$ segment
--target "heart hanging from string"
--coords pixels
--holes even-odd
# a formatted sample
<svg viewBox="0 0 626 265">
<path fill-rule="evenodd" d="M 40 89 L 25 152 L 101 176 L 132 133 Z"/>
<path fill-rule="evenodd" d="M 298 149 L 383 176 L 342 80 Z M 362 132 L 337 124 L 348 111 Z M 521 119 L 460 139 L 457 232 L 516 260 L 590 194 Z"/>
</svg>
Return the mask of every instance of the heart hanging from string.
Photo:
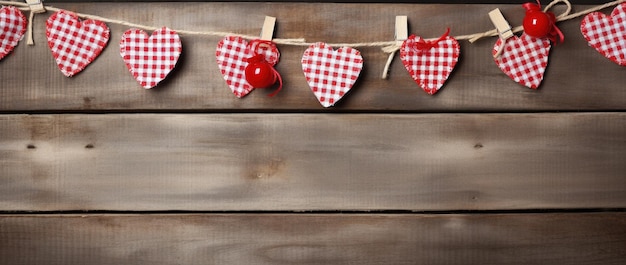
<svg viewBox="0 0 626 265">
<path fill-rule="evenodd" d="M 128 29 L 122 36 L 120 43 L 120 53 L 128 69 L 141 86 L 147 89 L 153 88 L 167 76 L 174 68 L 179 58 L 182 51 L 182 44 L 180 38 L 176 32 L 164 27 L 153 32 L 151 36 L 142 30 L 138 29 Z"/>
<path fill-rule="evenodd" d="M 538 1 L 537 4 L 533 3 L 527 3 L 522 6 L 526 9 L 526 14 L 523 22 L 524 32 L 520 37 L 514 36 L 508 39 L 498 39 L 495 44 L 492 52 L 496 64 L 503 72 L 513 80 L 518 83 L 532 89 L 537 89 L 540 85 L 543 79 L 548 63 L 548 59 L 551 46 L 551 42 L 558 43 L 563 42 L 564 38 L 562 33 L 556 25 L 556 16 L 551 12 L 546 12 L 542 11 Z"/>
<path fill-rule="evenodd" d="M 626 3 L 616 6 L 609 17 L 604 14 L 599 12 L 594 12 L 586 15 L 582 20 L 580 28 L 582 33 L 588 44 L 604 56 L 620 66 L 626 66 Z"/>
<path fill-rule="evenodd" d="M 256 88 L 267 88 L 279 81 L 279 87 L 268 96 L 274 96 L 282 89 L 282 79 L 279 73 L 272 67 L 279 62 L 280 54 L 276 46 L 273 42 L 258 39 L 248 42 L 241 37 L 227 36 L 218 43 L 216 51 L 216 61 L 224 79 L 234 95 L 239 98 L 244 97 Z"/>
<path fill-rule="evenodd" d="M 548 62 L 548 57 L 550 49 L 550 41 L 546 39 L 536 38 L 524 34 L 519 37 L 515 36 L 506 41 L 499 39 L 494 46 L 493 55 L 496 55 L 499 50 L 503 50 L 501 54 L 495 58 L 495 62 L 504 73 L 516 82 L 532 89 L 537 89 L 542 81 Z"/>
<path fill-rule="evenodd" d="M 11 6 L 6 6 L 1 8 L 0 9 L 0 60 L 10 53 L 18 44 L 23 37 L 26 31 L 27 26 L 27 22 L 26 18 L 23 14 L 18 8 Z"/>
<path fill-rule="evenodd" d="M 305 51 L 301 60 L 303 72 L 308 83 L 312 91 L 322 106 L 329 107 L 334 105 L 348 93 L 358 78 L 363 66 L 363 58 L 358 50 L 348 47 L 342 47 L 336 50 L 325 43 L 319 42 L 308 47 Z"/>
<path fill-rule="evenodd" d="M 110 32 L 106 24 L 100 21 L 92 20 L 79 21 L 75 13 L 67 11 L 61 10 L 49 17 L 46 23 L 46 33 L 48 45 L 59 68 L 65 76 L 70 77 L 80 72 L 97 58 L 108 43 Z"/>
<path fill-rule="evenodd" d="M 400 49 L 400 58 L 408 72 L 416 83 L 428 94 L 433 95 L 438 92 L 447 80 L 459 60 L 460 52 L 460 46 L 455 38 L 448 36 L 450 30 L 448 29 L 438 40 L 425 40 L 419 36 L 411 35 L 408 39 L 404 41 Z"/>
<path fill-rule="evenodd" d="M 525 86 L 536 89 L 540 86 L 547 66 L 551 45 L 563 42 L 564 36 L 556 25 L 557 21 L 568 20 L 584 14 L 588 14 L 581 23 L 581 31 L 591 46 L 606 57 L 618 64 L 626 66 L 626 4 L 622 0 L 611 2 L 570 15 L 571 5 L 567 0 L 553 0 L 542 12 L 539 0 L 524 4 L 526 15 L 523 22 L 525 32 L 519 37 L 498 40 L 494 46 L 494 59 L 499 68 L 512 79 Z M 49 10 L 59 11 L 49 18 L 47 25 L 48 43 L 61 70 L 67 77 L 79 73 L 101 53 L 108 41 L 108 29 L 104 23 L 90 20 L 80 21 L 74 13 L 49 6 Z M 324 107 L 332 106 L 352 88 L 363 66 L 363 60 L 358 51 L 345 47 L 335 51 L 328 44 L 318 43 L 310 46 L 302 57 L 302 65 L 307 81 L 315 95 Z M 134 29 L 125 32 L 120 43 L 120 54 L 135 79 L 145 88 L 153 88 L 172 71 L 182 52 L 181 40 L 174 31 L 162 27 L 151 36 L 140 30 Z M 237 97 L 242 97 L 256 87 L 265 87 L 281 83 L 272 95 L 282 88 L 282 80 L 274 67 L 280 54 L 272 42 L 258 43 L 257 48 L 248 48 L 250 44 L 243 42 L 238 49 L 233 45 L 223 45 L 236 51 L 224 50 L 221 45 L 216 53 L 220 67 L 225 79 Z M 386 46 L 393 53 L 404 48 L 403 62 L 414 80 L 429 94 L 434 94 L 444 85 L 458 60 L 458 43 L 449 44 L 452 49 L 451 56 L 441 56 L 441 52 L 434 52 L 431 58 L 417 59 L 419 54 L 437 50 L 441 44 L 454 39 L 446 34 L 434 42 L 414 35 L 400 46 L 396 40 L 392 46 L 384 41 L 365 43 L 342 44 L 345 46 Z M 16 7 L 1 7 L 0 12 L 0 60 L 12 51 L 32 24 L 27 22 L 23 14 Z M 552 6 L 562 2 L 569 7 L 565 13 L 557 17 L 551 12 L 547 12 Z M 471 41 L 493 35 L 492 31 L 458 36 Z M 303 45 L 304 39 L 282 39 L 276 42 L 285 45 Z M 198 35 L 223 36 L 223 32 L 180 31 L 187 34 Z M 609 17 L 595 11 L 617 5 Z M 244 64 L 235 64 L 229 56 L 221 58 L 221 54 L 233 55 Z M 26 9 L 25 3 L 5 1 L 4 5 L 16 5 Z M 102 18 L 107 22 L 126 25 L 130 22 Z M 236 39 L 226 38 L 221 44 L 240 42 Z M 33 5 L 29 5 L 31 17 L 38 12 Z M 345 60 L 353 62 L 350 66 L 343 66 L 338 61 Z M 338 52 L 332 55 L 340 59 L 319 57 Z M 347 74 L 341 71 L 338 67 L 347 67 Z M 348 77 L 348 81 L 340 80 L 339 75 Z M 39 1 L 39 11 L 46 11 Z M 86 18 L 95 16 L 85 14 L 80 16 Z M 82 50 L 70 50 L 74 45 Z M 327 64 L 333 66 L 323 71 Z M 318 77 L 316 71 L 324 72 Z M 96 28 L 87 28 L 93 25 L 100 26 Z M 140 24 L 138 27 L 152 28 Z M 394 57 L 390 55 L 388 62 Z"/>
</svg>

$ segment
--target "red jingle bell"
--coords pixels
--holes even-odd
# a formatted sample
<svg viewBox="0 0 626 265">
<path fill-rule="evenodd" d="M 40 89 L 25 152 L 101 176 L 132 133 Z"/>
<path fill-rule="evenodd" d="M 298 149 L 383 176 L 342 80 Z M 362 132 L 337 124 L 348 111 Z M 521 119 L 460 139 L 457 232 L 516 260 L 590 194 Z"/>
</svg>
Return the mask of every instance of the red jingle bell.
<svg viewBox="0 0 626 265">
<path fill-rule="evenodd" d="M 554 26 L 554 20 L 555 22 L 554 14 L 544 12 L 541 10 L 539 5 L 529 3 L 523 6 L 527 9 L 525 16 L 523 20 L 523 25 L 524 31 L 527 35 L 538 38 L 543 38 L 548 36 L 552 30 Z"/>
<path fill-rule="evenodd" d="M 248 83 L 255 88 L 266 88 L 276 83 L 277 79 L 276 72 L 270 64 L 266 62 L 263 55 L 257 54 L 247 60 L 248 64 L 245 69 L 245 78 Z"/>
</svg>

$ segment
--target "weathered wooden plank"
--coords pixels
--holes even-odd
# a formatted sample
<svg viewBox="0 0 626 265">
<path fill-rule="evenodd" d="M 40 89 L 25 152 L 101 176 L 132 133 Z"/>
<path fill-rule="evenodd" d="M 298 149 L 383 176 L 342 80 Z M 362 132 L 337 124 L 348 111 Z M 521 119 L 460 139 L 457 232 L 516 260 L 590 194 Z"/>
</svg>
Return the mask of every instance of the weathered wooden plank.
<svg viewBox="0 0 626 265">
<path fill-rule="evenodd" d="M 12 54 L 0 61 L 0 111 L 127 110 L 234 110 L 323 110 L 309 89 L 301 70 L 300 59 L 305 47 L 281 46 L 281 62 L 276 66 L 283 76 L 285 87 L 275 98 L 266 97 L 269 91 L 256 91 L 242 100 L 234 97 L 220 75 L 214 55 L 219 37 L 183 36 L 183 57 L 175 71 L 161 86 L 146 92 L 132 78 L 119 56 L 118 45 L 122 33 L 128 27 L 111 24 L 112 38 L 101 56 L 81 74 L 67 79 L 58 70 L 46 44 L 44 26 L 48 13 L 35 18 L 35 47 L 28 47 L 22 42 Z M 387 56 L 377 48 L 360 48 L 365 59 L 366 67 L 355 87 L 332 111 L 351 110 L 390 110 L 427 112 L 456 111 L 621 110 L 626 106 L 625 76 L 622 68 L 612 63 L 587 45 L 579 31 L 580 18 L 558 24 L 566 36 L 566 43 L 553 47 L 545 80 L 540 90 L 532 91 L 515 83 L 503 74 L 493 62 L 490 53 L 495 38 L 482 40 L 474 44 L 462 41 L 462 58 L 448 83 L 437 96 L 427 96 L 411 79 L 397 57 L 393 64 L 389 81 L 379 79 Z M 308 3 L 59 3 L 54 5 L 69 10 L 150 25 L 201 31 L 228 31 L 254 35 L 259 34 L 264 15 L 276 16 L 278 20 L 276 38 L 305 38 L 309 41 L 344 42 L 367 42 L 393 39 L 394 16 L 409 15 L 410 32 L 426 37 L 438 37 L 450 26 L 453 35 L 471 34 L 492 29 L 487 13 L 494 8 L 499 7 L 512 24 L 519 25 L 524 13 L 520 5 L 354 4 Z M 576 6 L 575 11 L 581 10 L 587 6 Z"/>
<path fill-rule="evenodd" d="M 420 115 L 386 114 L 212 114 L 0 115 L 0 210 L 304 210 L 398 209 L 409 210 L 508 209 L 626 207 L 626 113 L 563 113 L 559 114 L 424 114 Z"/>
<path fill-rule="evenodd" d="M 623 264 L 626 257 L 626 213 L 598 213 L 594 214 L 524 214 L 434 215 L 264 215 L 249 214 L 215 215 L 162 215 L 0 216 L 0 263 L 18 265 L 41 264 L 149 264 L 153 265 L 164 264 L 498 264 L 502 265 L 525 264 L 571 264 L 600 265 Z"/>
</svg>

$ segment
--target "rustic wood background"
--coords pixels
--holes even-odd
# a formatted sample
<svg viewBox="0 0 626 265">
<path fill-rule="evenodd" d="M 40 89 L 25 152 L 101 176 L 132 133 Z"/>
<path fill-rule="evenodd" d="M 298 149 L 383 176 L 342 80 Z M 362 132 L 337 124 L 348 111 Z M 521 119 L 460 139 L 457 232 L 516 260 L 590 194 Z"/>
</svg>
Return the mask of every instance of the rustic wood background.
<svg viewBox="0 0 626 265">
<path fill-rule="evenodd" d="M 286 86 L 275 98 L 266 97 L 271 91 L 257 90 L 242 99 L 234 98 L 215 65 L 215 47 L 220 38 L 182 35 L 183 55 L 173 73 L 155 89 L 143 90 L 129 74 L 116 49 L 125 26 L 110 24 L 112 38 L 101 56 L 77 76 L 68 79 L 59 72 L 46 44 L 44 23 L 50 13 L 35 16 L 35 46 L 20 45 L 0 63 L 0 264 L 574 264 L 625 264 L 626 256 L 626 69 L 615 65 L 588 46 L 579 31 L 580 19 L 559 23 L 567 41 L 552 48 L 545 79 L 539 90 L 531 90 L 514 83 L 497 68 L 489 53 L 496 38 L 487 38 L 472 44 L 462 40 L 461 61 L 440 93 L 429 97 L 410 78 L 398 58 L 394 60 L 388 81 L 379 79 L 387 56 L 377 48 L 359 48 L 365 58 L 365 68 L 353 90 L 333 108 L 322 108 L 306 84 L 299 61 L 305 47 L 280 46 L 281 60 L 277 66 Z M 525 13 L 519 4 L 469 1 L 399 1 L 412 3 L 195 2 L 58 1 L 47 4 L 74 11 L 145 24 L 180 29 L 258 34 L 265 15 L 277 17 L 276 38 L 304 38 L 308 41 L 361 42 L 393 40 L 395 15 L 408 15 L 411 33 L 434 38 L 450 27 L 454 36 L 493 29 L 486 13 L 499 7 L 512 25 L 519 25 Z M 586 8 L 595 1 L 574 1 L 574 12 Z"/>
</svg>

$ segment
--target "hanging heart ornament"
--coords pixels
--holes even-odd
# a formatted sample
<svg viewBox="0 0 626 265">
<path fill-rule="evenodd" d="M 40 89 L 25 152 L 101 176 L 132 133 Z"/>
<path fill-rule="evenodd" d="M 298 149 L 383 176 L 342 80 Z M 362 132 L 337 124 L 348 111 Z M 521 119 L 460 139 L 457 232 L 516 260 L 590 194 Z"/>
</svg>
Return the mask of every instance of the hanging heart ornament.
<svg viewBox="0 0 626 265">
<path fill-rule="evenodd" d="M 524 34 L 520 37 L 515 36 L 505 41 L 499 38 L 494 46 L 493 55 L 496 55 L 497 51 L 504 49 L 499 56 L 495 57 L 495 61 L 499 68 L 509 77 L 516 82 L 532 89 L 537 89 L 542 81 L 548 62 L 548 57 L 551 46 L 550 40 L 546 39 L 532 37 Z"/>
<path fill-rule="evenodd" d="M 142 30 L 138 29 L 128 29 L 122 36 L 120 43 L 120 53 L 128 69 L 141 86 L 147 89 L 154 87 L 166 77 L 174 68 L 179 58 L 182 51 L 182 44 L 180 38 L 176 32 L 164 27 L 153 32 L 151 36 Z"/>
<path fill-rule="evenodd" d="M 17 45 L 24 35 L 26 31 L 27 25 L 27 21 L 25 17 L 19 9 L 15 7 L 9 6 L 4 7 L 0 8 L 0 60 L 10 53 Z"/>
<path fill-rule="evenodd" d="M 263 88 L 273 84 L 272 80 L 279 78 L 278 74 L 272 67 L 279 61 L 280 55 L 279 51 L 273 43 L 264 41 L 264 45 L 259 45 L 259 40 L 255 40 L 249 43 L 241 37 L 227 36 L 218 43 L 216 51 L 216 61 L 224 79 L 234 95 L 240 99 L 250 93 L 255 88 Z M 248 73 L 245 72 L 248 68 Z"/>
<path fill-rule="evenodd" d="M 107 44 L 109 39 L 110 31 L 106 24 L 100 21 L 92 20 L 79 21 L 75 13 L 61 10 L 49 17 L 46 23 L 46 33 L 48 45 L 59 68 L 65 76 L 70 77 L 80 72 L 98 57 Z"/>
<path fill-rule="evenodd" d="M 599 12 L 594 12 L 586 15 L 582 21 L 580 27 L 582 34 L 587 41 L 589 45 L 610 60 L 621 66 L 626 66 L 626 3 L 616 6 L 609 17 L 604 14 Z"/>
<path fill-rule="evenodd" d="M 363 58 L 358 50 L 348 47 L 343 47 L 335 50 L 325 43 L 319 42 L 310 46 L 305 51 L 301 60 L 303 72 L 308 83 L 312 91 L 323 107 L 330 107 L 337 103 L 352 87 L 358 78 L 363 66 Z"/>
<path fill-rule="evenodd" d="M 431 95 L 437 93 L 447 80 L 457 63 L 460 55 L 460 46 L 456 40 L 448 35 L 449 30 L 437 40 L 425 40 L 418 36 L 412 35 L 406 40 L 403 43 L 400 50 L 400 58 L 413 80 L 426 92 Z"/>
</svg>

